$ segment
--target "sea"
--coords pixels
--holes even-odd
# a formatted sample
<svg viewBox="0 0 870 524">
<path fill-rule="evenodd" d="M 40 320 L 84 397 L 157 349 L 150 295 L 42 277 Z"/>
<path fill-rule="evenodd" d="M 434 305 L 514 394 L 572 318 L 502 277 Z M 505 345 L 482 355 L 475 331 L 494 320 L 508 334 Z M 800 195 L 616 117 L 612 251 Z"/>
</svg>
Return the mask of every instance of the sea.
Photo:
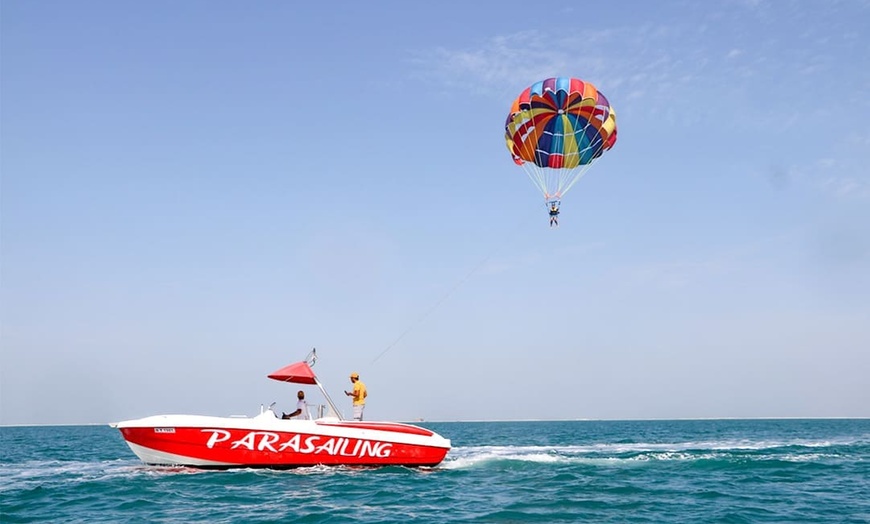
<svg viewBox="0 0 870 524">
<path fill-rule="evenodd" d="M 372 468 L 314 467 L 285 470 L 240 469 L 220 471 L 145 466 L 131 453 L 118 431 L 106 426 L 62 426 L 0 427 L 0 522 L 126 523 L 195 522 L 222 523 L 577 523 L 870 523 L 870 419 L 719 420 L 444 422 L 418 423 L 452 440 L 453 447 L 444 462 L 436 468 Z"/>
</svg>

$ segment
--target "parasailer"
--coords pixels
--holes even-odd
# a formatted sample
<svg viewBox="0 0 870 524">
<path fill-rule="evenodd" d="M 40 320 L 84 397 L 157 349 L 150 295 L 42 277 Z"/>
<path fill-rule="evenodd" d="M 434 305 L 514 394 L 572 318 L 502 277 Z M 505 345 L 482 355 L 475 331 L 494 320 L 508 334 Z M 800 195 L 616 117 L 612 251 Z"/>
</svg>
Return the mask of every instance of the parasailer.
<svg viewBox="0 0 870 524">
<path fill-rule="evenodd" d="M 576 78 L 554 77 L 536 83 L 523 91 L 513 103 L 505 125 L 506 144 L 515 163 L 521 166 L 549 204 L 550 226 L 557 227 L 561 199 L 603 153 L 613 147 L 617 138 L 616 114 L 606 97 L 592 84 Z"/>
<path fill-rule="evenodd" d="M 559 201 L 551 201 L 550 204 L 549 214 L 550 218 L 550 227 L 558 227 L 558 218 L 560 210 L 559 209 Z"/>
</svg>

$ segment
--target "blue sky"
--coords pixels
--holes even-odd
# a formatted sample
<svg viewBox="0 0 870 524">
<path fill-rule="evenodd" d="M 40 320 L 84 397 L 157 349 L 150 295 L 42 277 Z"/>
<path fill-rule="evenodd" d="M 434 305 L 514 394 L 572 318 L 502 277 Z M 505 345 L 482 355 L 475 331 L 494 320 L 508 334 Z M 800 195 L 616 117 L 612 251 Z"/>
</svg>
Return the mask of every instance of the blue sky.
<svg viewBox="0 0 870 524">
<path fill-rule="evenodd" d="M 318 347 L 316 371 L 343 409 L 349 372 L 358 371 L 370 389 L 368 418 L 403 420 L 809 416 L 870 416 L 870 44 L 870 2 L 860 1 L 617 2 L 535 11 L 522 2 L 350 2 L 333 6 L 311 2 L 2 2 L 0 296 L 0 424 L 106 422 L 161 413 L 254 414 L 262 402 L 292 408 L 296 390 L 264 376 Z M 561 228 L 550 231 L 542 199 L 503 145 L 503 125 L 511 102 L 526 86 L 549 76 L 575 76 L 595 83 L 618 111 L 619 141 L 563 199 Z"/>
</svg>

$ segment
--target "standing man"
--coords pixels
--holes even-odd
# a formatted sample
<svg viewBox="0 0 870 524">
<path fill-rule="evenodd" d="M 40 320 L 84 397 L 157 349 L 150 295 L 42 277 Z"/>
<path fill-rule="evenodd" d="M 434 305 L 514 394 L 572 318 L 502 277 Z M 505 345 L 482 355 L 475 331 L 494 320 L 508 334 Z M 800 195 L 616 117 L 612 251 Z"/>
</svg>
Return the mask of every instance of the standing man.
<svg viewBox="0 0 870 524">
<path fill-rule="evenodd" d="M 359 380 L 359 374 L 355 372 L 350 374 L 350 379 L 353 384 L 353 389 L 351 392 L 345 391 L 345 394 L 352 397 L 353 413 L 353 419 L 359 421 L 363 421 L 363 412 L 365 405 L 365 399 L 367 396 L 367 390 L 365 384 Z"/>
</svg>

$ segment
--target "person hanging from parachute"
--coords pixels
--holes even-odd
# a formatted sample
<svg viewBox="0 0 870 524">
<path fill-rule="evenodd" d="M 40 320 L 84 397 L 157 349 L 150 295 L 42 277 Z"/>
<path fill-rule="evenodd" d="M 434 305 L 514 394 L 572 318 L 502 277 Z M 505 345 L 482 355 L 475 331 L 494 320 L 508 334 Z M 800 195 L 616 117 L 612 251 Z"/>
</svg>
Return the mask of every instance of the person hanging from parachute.
<svg viewBox="0 0 870 524">
<path fill-rule="evenodd" d="M 559 201 L 550 201 L 549 215 L 550 217 L 550 227 L 558 227 L 559 205 Z"/>
<path fill-rule="evenodd" d="M 505 124 L 506 145 L 515 163 L 521 166 L 535 185 L 542 193 L 548 206 L 551 227 L 557 227 L 561 199 L 603 153 L 613 147 L 617 139 L 616 113 L 605 96 L 592 84 L 576 78 L 556 77 L 540 81 L 525 89 L 513 103 Z"/>
</svg>

